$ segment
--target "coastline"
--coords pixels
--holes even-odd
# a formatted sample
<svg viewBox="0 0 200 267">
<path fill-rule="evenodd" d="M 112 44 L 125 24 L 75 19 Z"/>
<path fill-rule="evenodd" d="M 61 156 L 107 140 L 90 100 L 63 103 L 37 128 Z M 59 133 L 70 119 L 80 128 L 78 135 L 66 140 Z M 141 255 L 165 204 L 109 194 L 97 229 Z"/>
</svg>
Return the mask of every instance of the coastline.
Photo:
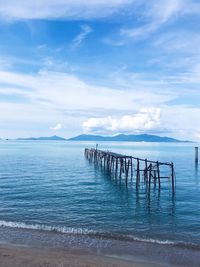
<svg viewBox="0 0 200 267">
<path fill-rule="evenodd" d="M 117 259 L 119 258 L 97 255 L 80 250 L 68 250 L 64 249 L 40 248 L 27 247 L 8 245 L 0 245 L 0 266 L 3 267 L 39 267 L 48 267 L 63 267 L 67 266 L 74 267 L 109 267 L 107 266 L 116 267 L 163 267 L 168 266 L 162 264 L 148 263 L 137 261 L 131 261 L 123 259 Z"/>
<path fill-rule="evenodd" d="M 191 248 L 183 246 L 179 246 L 167 243 L 166 244 L 152 243 L 141 241 L 133 241 L 113 239 L 85 234 L 70 234 L 53 231 L 7 227 L 0 227 L 0 267 L 46 267 L 53 267 L 74 266 L 81 267 L 85 266 L 104 267 L 109 266 L 118 267 L 127 267 L 131 266 L 140 267 L 186 267 L 190 266 L 197 267 L 200 260 L 199 248 Z"/>
</svg>

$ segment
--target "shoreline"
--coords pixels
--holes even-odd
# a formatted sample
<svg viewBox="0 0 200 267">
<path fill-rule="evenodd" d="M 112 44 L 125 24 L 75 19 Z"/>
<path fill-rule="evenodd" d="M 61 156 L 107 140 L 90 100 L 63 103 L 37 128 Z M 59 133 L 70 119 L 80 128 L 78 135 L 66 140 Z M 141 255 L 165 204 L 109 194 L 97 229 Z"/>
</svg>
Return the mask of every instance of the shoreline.
<svg viewBox="0 0 200 267">
<path fill-rule="evenodd" d="M 52 248 L 43 248 L 29 247 L 9 245 L 4 245 L 0 244 L 0 266 L 3 267 L 44 267 L 68 267 L 66 266 L 75 267 L 124 267 L 166 267 L 169 265 L 152 262 L 147 262 L 139 260 L 128 259 L 124 259 L 120 257 L 101 255 L 96 254 L 87 252 L 83 250 L 75 250 Z"/>
<path fill-rule="evenodd" d="M 46 233 L 52 234 L 50 233 L 65 235 L 65 236 L 69 235 L 73 235 L 79 237 L 87 237 L 106 240 L 107 239 L 116 241 L 139 242 L 153 244 L 171 246 L 169 245 L 179 248 L 196 249 L 200 250 L 200 243 L 194 243 L 187 241 L 171 239 L 167 239 L 166 236 L 162 238 L 156 236 L 152 236 L 152 235 L 148 237 L 140 236 L 137 234 L 130 234 L 111 232 L 99 232 L 95 230 L 90 230 L 82 228 L 67 227 L 63 226 L 53 226 L 42 224 L 33 223 L 35 224 L 29 224 L 22 222 L 15 222 L 0 220 L 0 233 L 3 229 L 7 229 L 19 231 L 28 231 Z"/>
<path fill-rule="evenodd" d="M 103 266 L 127 267 L 131 266 L 140 267 L 170 267 L 186 267 L 190 266 L 197 267 L 200 260 L 200 252 L 199 248 L 193 248 L 181 247 L 170 244 L 161 244 L 138 241 L 123 240 L 109 239 L 105 237 L 97 237 L 88 235 L 60 233 L 53 231 L 48 231 L 33 229 L 27 229 L 7 227 L 0 227 L 0 267 L 11 267 L 30 267 L 41 266 L 50 267 L 77 266 L 98 267 Z M 25 260 L 26 265 L 22 265 Z M 31 264 L 31 259 L 34 260 Z M 59 265 L 57 264 L 56 259 L 59 263 Z"/>
</svg>

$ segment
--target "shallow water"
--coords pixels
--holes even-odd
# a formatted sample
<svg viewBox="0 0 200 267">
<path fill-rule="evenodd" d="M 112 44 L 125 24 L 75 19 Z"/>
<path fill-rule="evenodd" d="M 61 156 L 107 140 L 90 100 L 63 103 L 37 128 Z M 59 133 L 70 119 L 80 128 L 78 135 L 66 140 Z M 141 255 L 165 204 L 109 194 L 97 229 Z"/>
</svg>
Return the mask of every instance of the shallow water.
<svg viewBox="0 0 200 267">
<path fill-rule="evenodd" d="M 115 179 L 102 170 L 89 163 L 84 157 L 84 148 L 96 146 L 91 142 L 78 142 L 0 141 L 0 222 L 1 234 L 0 241 L 6 240 L 3 230 L 22 228 L 33 229 L 41 229 L 58 232 L 91 235 L 121 240 L 138 240 L 155 243 L 168 244 L 175 244 L 200 247 L 200 177 L 198 169 L 194 161 L 194 144 L 138 143 L 127 143 L 109 142 L 99 143 L 99 149 L 104 149 L 138 157 L 170 162 L 174 162 L 176 174 L 176 193 L 173 197 L 167 180 L 162 186 L 160 195 L 156 187 L 149 196 L 143 186 L 137 191 L 134 181 L 126 186 L 124 180 L 120 183 Z"/>
</svg>

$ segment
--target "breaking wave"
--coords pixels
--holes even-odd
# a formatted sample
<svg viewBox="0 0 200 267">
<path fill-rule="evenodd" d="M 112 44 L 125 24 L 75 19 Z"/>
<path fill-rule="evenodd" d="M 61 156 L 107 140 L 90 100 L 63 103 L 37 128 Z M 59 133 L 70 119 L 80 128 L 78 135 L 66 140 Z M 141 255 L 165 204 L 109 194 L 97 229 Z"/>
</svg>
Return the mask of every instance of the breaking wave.
<svg viewBox="0 0 200 267">
<path fill-rule="evenodd" d="M 131 235 L 118 234 L 114 233 L 98 232 L 97 231 L 80 228 L 67 227 L 63 226 L 51 226 L 43 224 L 28 224 L 21 222 L 12 222 L 4 221 L 0 220 L 0 227 L 5 227 L 22 229 L 33 230 L 45 231 L 59 233 L 65 234 L 82 235 L 86 235 L 95 238 L 113 239 L 123 241 L 129 241 L 142 242 L 155 244 L 166 245 L 171 245 L 183 247 L 198 248 L 200 247 L 197 244 L 180 242 L 176 242 L 169 240 L 161 240 L 150 238 L 144 238 Z"/>
</svg>

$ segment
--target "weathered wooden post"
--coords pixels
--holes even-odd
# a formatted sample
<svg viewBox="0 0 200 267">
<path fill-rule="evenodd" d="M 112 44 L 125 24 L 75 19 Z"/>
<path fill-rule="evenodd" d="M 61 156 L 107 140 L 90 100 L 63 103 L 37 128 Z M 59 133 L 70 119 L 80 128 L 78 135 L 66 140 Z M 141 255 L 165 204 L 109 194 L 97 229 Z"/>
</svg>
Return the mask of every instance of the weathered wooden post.
<svg viewBox="0 0 200 267">
<path fill-rule="evenodd" d="M 118 158 L 116 158 L 116 162 L 115 173 L 115 178 L 117 178 L 118 170 Z"/>
<path fill-rule="evenodd" d="M 137 185 L 140 181 L 140 162 L 138 157 L 137 159 L 137 166 L 136 175 L 136 179 Z"/>
<path fill-rule="evenodd" d="M 173 163 L 171 163 L 171 167 L 172 173 L 171 178 L 172 176 L 172 189 L 173 195 L 175 192 L 175 179 L 174 175 L 175 177 L 174 171 L 174 167 Z"/>
<path fill-rule="evenodd" d="M 128 182 L 129 170 L 130 162 L 129 158 L 127 163 L 126 170 L 126 185 Z"/>
<path fill-rule="evenodd" d="M 151 183 L 152 169 L 152 164 L 150 164 L 149 167 L 149 178 L 148 183 L 149 181 L 148 188 L 149 193 L 151 189 Z"/>
<path fill-rule="evenodd" d="M 198 164 L 198 147 L 195 147 L 195 163 Z"/>
<path fill-rule="evenodd" d="M 145 163 L 144 176 L 144 181 L 146 182 L 148 179 L 148 166 L 147 159 L 145 159 Z"/>
<path fill-rule="evenodd" d="M 120 178 L 121 180 L 123 169 L 122 171 L 123 165 L 123 160 L 124 159 L 120 158 Z"/>
<path fill-rule="evenodd" d="M 165 162 L 167 163 L 156 161 L 151 161 L 146 159 L 142 159 L 130 156 L 123 155 L 107 151 L 98 150 L 96 145 L 96 149 L 94 148 L 91 149 L 85 148 L 85 155 L 88 160 L 98 166 L 104 167 L 104 170 L 111 174 L 113 173 L 117 179 L 118 175 L 121 182 L 122 175 L 125 174 L 125 181 L 128 185 L 129 172 L 129 168 L 131 172 L 131 181 L 133 177 L 133 160 L 137 161 L 136 162 L 136 188 L 138 189 L 141 181 L 140 176 L 140 171 L 142 171 L 144 175 L 144 181 L 146 181 L 146 186 L 149 192 L 151 191 L 151 183 L 153 178 L 155 187 L 158 181 L 159 192 L 160 191 L 161 185 L 161 178 L 167 178 L 160 175 L 162 170 L 161 167 L 163 165 L 168 166 L 171 170 L 170 179 L 171 177 L 171 185 L 173 193 L 175 192 L 175 174 L 174 167 L 173 163 Z M 195 149 L 195 161 L 198 162 L 198 146 Z"/>
<path fill-rule="evenodd" d="M 157 169 L 158 181 L 159 191 L 160 189 L 161 184 L 160 181 L 160 168 L 158 160 L 157 163 Z"/>
<path fill-rule="evenodd" d="M 131 156 L 131 181 L 133 178 L 133 160 Z"/>
</svg>

